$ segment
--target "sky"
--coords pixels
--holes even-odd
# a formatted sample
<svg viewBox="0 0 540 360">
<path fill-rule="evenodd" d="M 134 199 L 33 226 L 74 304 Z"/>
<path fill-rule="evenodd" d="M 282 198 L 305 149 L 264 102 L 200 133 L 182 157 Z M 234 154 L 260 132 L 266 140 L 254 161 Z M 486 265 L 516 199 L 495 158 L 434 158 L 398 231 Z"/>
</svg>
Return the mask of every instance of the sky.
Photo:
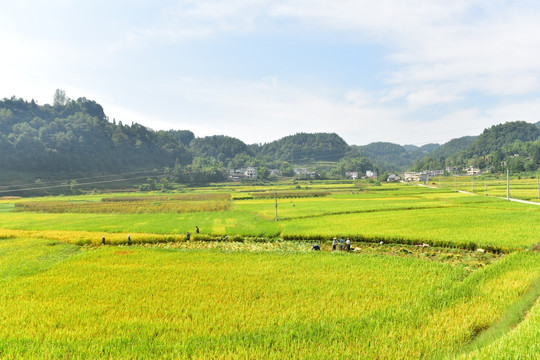
<svg viewBox="0 0 540 360">
<path fill-rule="evenodd" d="M 52 103 L 55 90 L 60 88 L 72 99 L 85 97 L 101 104 L 109 118 L 128 124 L 135 122 L 156 130 L 164 129 L 191 130 L 197 137 L 224 135 L 235 137 L 249 144 L 270 142 L 295 133 L 334 132 L 351 145 L 363 145 L 378 141 L 418 145 L 445 142 L 465 135 L 478 135 L 487 127 L 509 121 L 521 120 L 536 123 L 540 117 L 540 1 L 468 0 L 286 0 L 46 0 L 0 0 L 0 98 L 15 97 L 44 104 Z"/>
</svg>

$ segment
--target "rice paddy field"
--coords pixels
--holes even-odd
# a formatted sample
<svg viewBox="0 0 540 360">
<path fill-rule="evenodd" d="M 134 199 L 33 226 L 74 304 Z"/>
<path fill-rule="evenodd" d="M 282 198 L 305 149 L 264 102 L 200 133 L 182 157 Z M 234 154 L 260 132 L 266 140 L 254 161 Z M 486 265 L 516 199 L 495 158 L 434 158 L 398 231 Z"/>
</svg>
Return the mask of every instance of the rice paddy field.
<svg viewBox="0 0 540 360">
<path fill-rule="evenodd" d="M 540 207 L 479 195 L 409 185 L 307 184 L 254 187 L 226 185 L 166 194 L 114 194 L 28 199 L 4 198 L 0 203 L 0 358 L 79 359 L 123 358 L 140 359 L 450 359 L 537 358 L 540 314 L 540 253 Z M 353 251 L 331 251 L 331 238 L 351 238 Z M 323 251 L 311 251 L 315 242 Z"/>
<path fill-rule="evenodd" d="M 431 185 L 450 190 L 458 190 L 470 192 L 478 194 L 506 198 L 507 196 L 507 184 L 509 194 L 511 198 L 519 199 L 529 201 L 540 202 L 540 180 L 538 176 L 512 176 L 507 180 L 506 175 L 492 175 L 494 174 L 480 177 L 476 176 L 440 177 L 435 177 L 429 181 Z"/>
</svg>

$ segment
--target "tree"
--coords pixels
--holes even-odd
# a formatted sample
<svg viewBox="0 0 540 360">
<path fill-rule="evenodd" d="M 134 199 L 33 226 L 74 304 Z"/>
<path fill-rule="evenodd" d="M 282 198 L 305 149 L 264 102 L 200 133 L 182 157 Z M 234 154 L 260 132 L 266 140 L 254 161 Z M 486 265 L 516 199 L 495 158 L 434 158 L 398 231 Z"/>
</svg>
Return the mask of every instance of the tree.
<svg viewBox="0 0 540 360">
<path fill-rule="evenodd" d="M 262 166 L 257 169 L 257 174 L 260 179 L 265 180 L 269 178 L 270 173 L 269 169 L 265 166 Z"/>
<path fill-rule="evenodd" d="M 294 169 L 290 163 L 286 161 L 284 162 L 283 162 L 280 168 L 281 175 L 284 176 L 294 176 Z"/>
<path fill-rule="evenodd" d="M 64 90 L 58 89 L 55 92 L 54 96 L 54 100 L 53 102 L 54 106 L 62 106 L 66 105 L 68 99 Z"/>
</svg>

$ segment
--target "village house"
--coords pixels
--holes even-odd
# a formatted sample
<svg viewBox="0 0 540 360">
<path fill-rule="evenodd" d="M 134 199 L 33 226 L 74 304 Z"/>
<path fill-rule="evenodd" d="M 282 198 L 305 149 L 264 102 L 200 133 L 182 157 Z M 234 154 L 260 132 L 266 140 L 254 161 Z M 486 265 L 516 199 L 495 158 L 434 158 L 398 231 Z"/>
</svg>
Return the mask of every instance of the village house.
<svg viewBox="0 0 540 360">
<path fill-rule="evenodd" d="M 257 172 L 255 168 L 253 167 L 248 167 L 245 171 L 245 175 L 248 180 L 256 180 L 257 178 Z"/>
<path fill-rule="evenodd" d="M 257 178 L 257 172 L 255 168 L 253 167 L 249 167 L 247 168 L 241 168 L 233 169 L 235 168 L 230 168 L 226 170 L 227 174 L 229 180 L 235 181 L 250 180 L 256 180 Z"/>
<path fill-rule="evenodd" d="M 439 176 L 443 176 L 444 172 L 443 170 L 427 170 L 429 171 L 415 172 L 405 172 L 404 175 L 404 180 L 408 182 L 414 181 L 415 182 L 424 181 L 428 181 L 430 177 L 431 178 Z"/>
<path fill-rule="evenodd" d="M 295 175 L 306 176 L 304 177 L 311 178 L 315 178 L 316 176 L 316 172 L 312 171 L 310 171 L 306 168 L 294 168 L 294 171 Z"/>
<path fill-rule="evenodd" d="M 366 178 L 377 178 L 378 175 L 377 172 L 371 170 L 367 170 L 366 173 Z"/>
<path fill-rule="evenodd" d="M 471 166 L 463 170 L 465 170 L 467 174 L 468 175 L 480 175 L 482 173 L 480 169 Z"/>
</svg>

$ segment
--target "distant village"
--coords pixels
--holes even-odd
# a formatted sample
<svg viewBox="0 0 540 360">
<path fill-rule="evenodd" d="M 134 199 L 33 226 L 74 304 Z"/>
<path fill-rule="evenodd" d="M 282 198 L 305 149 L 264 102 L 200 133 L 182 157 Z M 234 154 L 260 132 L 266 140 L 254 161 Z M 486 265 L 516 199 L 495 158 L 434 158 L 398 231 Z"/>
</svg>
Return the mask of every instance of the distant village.
<svg viewBox="0 0 540 360">
<path fill-rule="evenodd" d="M 257 172 L 256 168 L 252 167 L 246 167 L 248 168 L 227 169 L 227 176 L 230 181 L 244 181 L 257 180 Z M 353 180 L 371 178 L 376 179 L 378 175 L 376 171 L 366 171 L 365 176 L 360 176 L 358 172 L 346 172 L 346 177 Z M 317 173 L 306 168 L 294 168 L 294 176 L 302 176 L 308 178 L 317 178 Z M 270 176 L 277 177 L 281 176 L 280 169 L 270 169 Z"/>
<path fill-rule="evenodd" d="M 456 167 L 446 167 L 446 170 L 429 170 L 418 172 L 405 172 L 402 177 L 396 174 L 389 174 L 386 180 L 388 182 L 397 182 L 401 181 L 410 182 L 426 182 L 431 178 L 443 176 L 445 173 L 450 174 L 454 174 L 461 173 L 473 176 L 474 175 L 479 175 L 483 172 L 479 168 L 471 167 L 460 169 Z M 258 179 L 257 174 L 257 169 L 253 167 L 248 167 L 246 168 L 227 169 L 227 176 L 229 181 L 253 181 Z M 359 179 L 377 179 L 379 174 L 375 171 L 369 170 L 363 175 L 356 172 L 346 172 L 345 174 L 348 179 L 356 180 Z M 306 168 L 294 168 L 294 172 L 295 176 L 302 176 L 308 178 L 316 178 L 317 173 Z M 272 169 L 270 172 L 270 176 L 277 177 L 281 176 L 279 169 Z"/>
</svg>

